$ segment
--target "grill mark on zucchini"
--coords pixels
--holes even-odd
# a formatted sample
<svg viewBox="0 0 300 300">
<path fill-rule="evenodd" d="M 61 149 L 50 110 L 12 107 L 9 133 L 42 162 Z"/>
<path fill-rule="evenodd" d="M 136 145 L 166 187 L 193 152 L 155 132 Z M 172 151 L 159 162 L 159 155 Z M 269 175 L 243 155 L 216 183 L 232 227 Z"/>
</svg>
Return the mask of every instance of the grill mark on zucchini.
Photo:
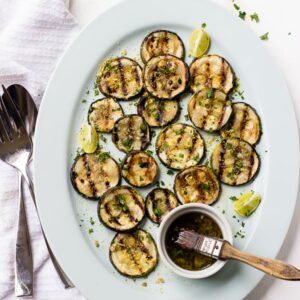
<svg viewBox="0 0 300 300">
<path fill-rule="evenodd" d="M 181 171 L 176 175 L 174 183 L 174 189 L 179 201 L 183 204 L 196 202 L 197 203 L 202 203 L 210 205 L 215 202 L 218 198 L 220 191 L 220 186 L 217 178 L 214 174 L 211 169 L 205 166 L 201 165 L 197 165 L 188 168 Z"/>
<path fill-rule="evenodd" d="M 176 33 L 164 30 L 160 30 L 149 33 L 145 38 L 142 43 L 140 51 L 141 57 L 144 63 L 145 63 L 155 56 L 166 54 L 170 54 L 182 59 L 184 55 L 184 46 L 182 41 Z"/>
<path fill-rule="evenodd" d="M 225 101 L 222 107 L 222 112 L 220 116 L 218 124 L 218 128 L 222 127 L 221 124 L 222 126 L 222 122 L 224 117 L 226 106 L 226 104 Z"/>
<path fill-rule="evenodd" d="M 120 82 L 121 80 L 123 94 L 126 96 L 128 92 L 127 90 L 125 77 L 124 72 L 123 66 L 120 59 L 118 61 L 118 66 L 120 77 Z"/>
<path fill-rule="evenodd" d="M 145 208 L 144 201 L 142 197 L 137 191 L 132 188 L 128 186 L 121 186 L 110 189 L 106 192 L 102 197 L 98 204 L 98 212 L 99 220 L 110 229 L 121 232 L 130 230 L 137 227 L 143 219 L 145 212 Z"/>
<path fill-rule="evenodd" d="M 260 163 L 259 158 L 254 148 L 247 142 L 237 138 L 224 139 L 223 141 L 216 146 L 212 153 L 211 159 L 211 163 L 213 168 L 216 172 L 223 183 L 228 184 L 234 186 L 241 185 L 246 183 L 253 179 L 258 172 L 259 167 Z"/>
<path fill-rule="evenodd" d="M 134 114 L 119 118 L 116 122 L 113 129 L 112 140 L 115 144 L 118 149 L 123 152 L 128 153 L 134 150 L 142 150 L 147 146 L 150 141 L 150 132 L 149 128 L 147 124 L 141 116 Z"/>
<path fill-rule="evenodd" d="M 190 86 L 193 92 L 199 91 L 205 88 L 212 88 L 228 93 L 232 89 L 233 85 L 233 81 L 234 75 L 232 70 L 228 62 L 223 58 L 217 55 L 204 55 L 199 58 L 195 59 L 190 66 L 191 80 L 191 84 Z"/>
<path fill-rule="evenodd" d="M 221 145 L 221 151 L 219 163 L 220 167 L 219 168 L 219 179 L 221 179 L 223 174 L 223 170 L 225 165 L 224 164 L 224 159 L 225 151 L 227 146 L 227 142 L 226 140 L 222 140 Z"/>
<path fill-rule="evenodd" d="M 199 163 L 204 153 L 204 144 L 203 140 L 201 136 L 192 126 L 185 124 L 180 123 L 176 123 L 167 127 L 159 133 L 156 143 L 156 148 L 157 154 L 161 161 L 166 165 L 171 168 L 178 170 L 191 166 L 195 165 Z"/>
<path fill-rule="evenodd" d="M 91 171 L 88 161 L 86 154 L 85 156 L 84 154 L 83 158 L 84 164 L 86 171 L 87 180 L 88 180 L 91 191 L 92 191 L 93 197 L 96 197 L 97 195 L 97 191 L 95 185 L 90 176 L 91 175 Z"/>
<path fill-rule="evenodd" d="M 242 102 L 238 102 L 233 104 L 232 109 L 233 107 L 233 112 L 231 116 L 229 121 L 223 129 L 222 127 L 221 134 L 222 138 L 240 138 L 253 145 L 257 144 L 260 138 L 261 134 L 261 125 L 259 117 L 254 109 L 248 104 Z"/>
<path fill-rule="evenodd" d="M 150 234 L 143 230 L 140 229 L 134 232 L 125 234 L 119 233 L 115 236 L 111 243 L 109 253 L 111 262 L 118 272 L 119 272 L 123 275 L 128 276 L 133 278 L 138 277 L 143 277 L 149 274 L 156 266 L 158 262 L 158 254 L 155 242 L 154 241 Z"/>
</svg>

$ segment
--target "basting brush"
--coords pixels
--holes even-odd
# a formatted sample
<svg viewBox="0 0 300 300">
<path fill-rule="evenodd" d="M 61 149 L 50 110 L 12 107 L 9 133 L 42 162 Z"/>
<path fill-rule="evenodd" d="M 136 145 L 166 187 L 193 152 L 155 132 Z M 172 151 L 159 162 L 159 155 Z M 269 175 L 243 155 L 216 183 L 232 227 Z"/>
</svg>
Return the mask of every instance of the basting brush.
<svg viewBox="0 0 300 300">
<path fill-rule="evenodd" d="M 292 281 L 300 280 L 300 270 L 299 270 L 293 266 L 278 260 L 256 256 L 243 252 L 233 247 L 228 241 L 203 235 L 191 230 L 181 229 L 176 242 L 178 244 L 183 248 L 193 250 L 199 253 L 212 258 L 224 260 L 229 259 L 234 259 L 247 264 L 257 269 L 277 278 L 287 280 L 294 280 Z"/>
</svg>

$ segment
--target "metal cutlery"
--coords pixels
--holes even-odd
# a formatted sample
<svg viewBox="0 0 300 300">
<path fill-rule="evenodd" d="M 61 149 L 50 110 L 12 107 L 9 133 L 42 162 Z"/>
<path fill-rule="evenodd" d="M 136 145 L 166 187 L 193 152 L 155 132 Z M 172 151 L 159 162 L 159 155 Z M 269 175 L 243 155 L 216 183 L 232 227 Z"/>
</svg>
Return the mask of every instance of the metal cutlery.
<svg viewBox="0 0 300 300">
<path fill-rule="evenodd" d="M 17 169 L 22 175 L 29 188 L 33 200 L 35 205 L 34 191 L 32 182 L 28 174 L 28 163 L 32 153 L 32 142 L 30 137 L 26 131 L 25 126 L 18 109 L 6 88 L 2 85 L 4 92 L 3 98 L 0 96 L 0 159 Z M 73 285 L 59 266 L 50 248 L 44 235 L 49 254 L 52 261 L 57 272 L 65 286 L 65 288 L 73 287 Z M 17 258 L 17 263 L 19 263 L 19 268 L 30 268 L 30 261 L 22 262 L 22 259 Z M 29 280 L 22 278 L 23 282 L 29 282 Z M 22 286 L 22 281 L 16 284 Z M 24 274 L 28 274 L 25 271 Z M 21 265 L 24 263 L 24 266 Z"/>
</svg>

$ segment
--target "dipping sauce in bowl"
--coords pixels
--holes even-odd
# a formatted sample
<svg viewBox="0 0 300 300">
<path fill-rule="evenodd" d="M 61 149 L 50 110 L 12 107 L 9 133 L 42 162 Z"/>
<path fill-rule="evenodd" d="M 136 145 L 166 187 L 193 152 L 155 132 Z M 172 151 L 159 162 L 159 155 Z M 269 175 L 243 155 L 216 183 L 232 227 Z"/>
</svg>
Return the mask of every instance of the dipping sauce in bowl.
<svg viewBox="0 0 300 300">
<path fill-rule="evenodd" d="M 173 262 L 180 267 L 184 269 L 192 271 L 196 271 L 204 269 L 210 266 L 216 262 L 216 260 L 198 253 L 192 250 L 184 249 L 176 243 L 180 230 L 185 229 L 193 230 L 201 234 L 213 237 L 219 238 L 223 238 L 222 232 L 215 220 L 206 214 L 199 212 L 190 212 L 180 216 L 171 224 L 167 230 L 165 240 L 166 250 L 168 255 Z"/>
</svg>

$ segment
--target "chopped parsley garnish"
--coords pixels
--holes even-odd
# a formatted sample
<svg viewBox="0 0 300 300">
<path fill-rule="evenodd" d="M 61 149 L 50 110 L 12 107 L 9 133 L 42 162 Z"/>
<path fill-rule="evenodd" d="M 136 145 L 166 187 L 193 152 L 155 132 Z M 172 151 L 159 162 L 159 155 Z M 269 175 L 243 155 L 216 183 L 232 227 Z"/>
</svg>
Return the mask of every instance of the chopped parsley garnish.
<svg viewBox="0 0 300 300">
<path fill-rule="evenodd" d="M 81 103 L 86 103 L 88 101 L 86 99 L 82 99 Z"/>
<path fill-rule="evenodd" d="M 185 120 L 188 121 L 189 119 L 189 117 L 187 113 L 186 115 L 184 115 Z"/>
<path fill-rule="evenodd" d="M 197 162 L 201 159 L 200 158 L 199 153 L 192 158 L 192 159 Z"/>
<path fill-rule="evenodd" d="M 128 148 L 130 148 L 133 142 L 133 140 L 129 138 L 123 141 L 123 145 Z"/>
<path fill-rule="evenodd" d="M 158 72 L 168 75 L 174 74 L 174 71 L 169 68 L 165 66 L 163 67 L 158 67 L 157 70 Z"/>
<path fill-rule="evenodd" d="M 153 206 L 153 211 L 155 215 L 160 216 L 162 215 L 162 211 L 161 210 L 157 205 L 156 201 L 153 205 L 154 207 Z"/>
<path fill-rule="evenodd" d="M 140 128 L 142 132 L 146 132 L 147 128 L 146 124 L 144 123 L 143 122 L 140 126 Z"/>
<path fill-rule="evenodd" d="M 98 157 L 99 161 L 102 162 L 106 161 L 109 157 L 110 159 L 110 155 L 109 152 L 101 152 Z"/>
<path fill-rule="evenodd" d="M 235 196 L 232 196 L 228 198 L 233 201 L 235 201 L 239 199 Z"/>
<path fill-rule="evenodd" d="M 212 89 L 210 89 L 207 93 L 206 97 L 209 99 L 214 98 L 214 90 Z"/>
<path fill-rule="evenodd" d="M 107 138 L 102 134 L 101 133 L 100 138 L 105 144 L 107 142 Z"/>
<path fill-rule="evenodd" d="M 201 28 L 206 28 L 206 23 L 202 23 Z"/>
<path fill-rule="evenodd" d="M 90 218 L 90 224 L 93 225 L 95 224 L 95 222 L 91 216 Z"/>
<path fill-rule="evenodd" d="M 201 183 L 201 188 L 203 191 L 210 192 L 211 190 L 211 184 L 209 183 Z"/>
<path fill-rule="evenodd" d="M 99 92 L 96 88 L 94 91 L 94 96 L 98 96 L 99 94 Z"/>
<path fill-rule="evenodd" d="M 150 155 L 153 155 L 153 151 L 149 150 L 146 150 L 145 152 Z"/>
<path fill-rule="evenodd" d="M 288 35 L 291 35 L 291 32 L 289 32 Z"/>
<path fill-rule="evenodd" d="M 90 234 L 94 232 L 93 228 L 90 228 L 88 232 Z"/>
<path fill-rule="evenodd" d="M 160 184 L 163 186 L 165 186 L 164 180 L 163 182 L 161 179 Z"/>
<path fill-rule="evenodd" d="M 174 175 L 174 172 L 172 170 L 168 170 L 167 173 L 169 175 Z"/>
<path fill-rule="evenodd" d="M 240 8 L 235 2 L 233 5 L 236 10 L 240 10 Z"/>
<path fill-rule="evenodd" d="M 245 20 L 246 14 L 246 12 L 244 11 L 239 11 L 239 17 L 243 20 Z"/>
<path fill-rule="evenodd" d="M 179 158 L 184 158 L 184 154 L 183 153 L 179 153 L 178 157 L 179 155 Z"/>
<path fill-rule="evenodd" d="M 260 19 L 259 18 L 258 14 L 255 12 L 254 13 L 250 15 L 251 21 L 256 21 L 254 22 L 258 23 Z"/>
<path fill-rule="evenodd" d="M 151 130 L 151 136 L 153 139 L 156 135 L 156 132 L 153 130 Z"/>
<path fill-rule="evenodd" d="M 264 40 L 264 41 L 269 39 L 269 32 L 267 32 L 259 37 L 261 38 L 259 39 L 263 40 Z"/>
</svg>

